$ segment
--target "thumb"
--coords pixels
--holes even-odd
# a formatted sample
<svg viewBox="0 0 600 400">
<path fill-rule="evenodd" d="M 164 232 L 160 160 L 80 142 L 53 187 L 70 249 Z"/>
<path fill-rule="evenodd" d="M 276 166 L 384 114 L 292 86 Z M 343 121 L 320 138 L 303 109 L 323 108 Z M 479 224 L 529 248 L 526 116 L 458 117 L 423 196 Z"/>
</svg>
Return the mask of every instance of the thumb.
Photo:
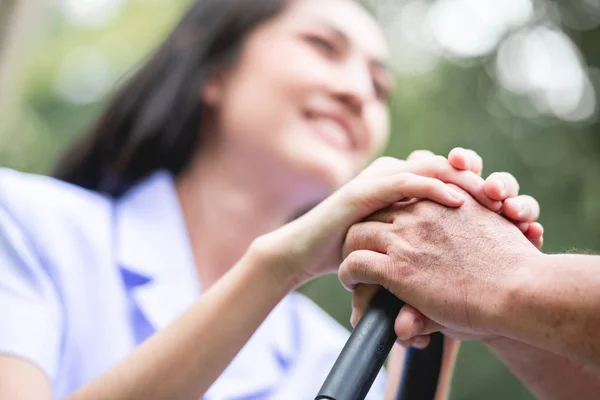
<svg viewBox="0 0 600 400">
<path fill-rule="evenodd" d="M 465 196 L 438 179 L 409 173 L 399 173 L 393 175 L 364 180 L 358 180 L 347 186 L 342 193 L 345 197 L 346 205 L 352 214 L 353 224 L 378 211 L 406 198 L 428 199 L 445 206 L 452 207 L 459 207 L 465 200 Z"/>
</svg>

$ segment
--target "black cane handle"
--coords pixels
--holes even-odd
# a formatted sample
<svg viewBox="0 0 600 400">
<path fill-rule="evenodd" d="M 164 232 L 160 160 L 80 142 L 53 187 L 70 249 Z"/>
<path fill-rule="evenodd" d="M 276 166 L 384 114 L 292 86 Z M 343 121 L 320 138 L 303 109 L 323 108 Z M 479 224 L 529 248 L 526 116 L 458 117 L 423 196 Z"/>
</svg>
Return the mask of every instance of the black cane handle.
<svg viewBox="0 0 600 400">
<path fill-rule="evenodd" d="M 315 400 L 364 400 L 397 338 L 394 331 L 394 322 L 400 310 L 405 303 L 383 288 L 374 296 L 369 307 L 350 336 L 320 390 Z M 409 349 L 407 355 L 403 378 L 397 400 L 434 400 L 441 363 L 441 355 L 443 351 L 443 337 L 440 347 L 437 339 L 432 338 L 432 343 L 424 350 Z"/>
</svg>

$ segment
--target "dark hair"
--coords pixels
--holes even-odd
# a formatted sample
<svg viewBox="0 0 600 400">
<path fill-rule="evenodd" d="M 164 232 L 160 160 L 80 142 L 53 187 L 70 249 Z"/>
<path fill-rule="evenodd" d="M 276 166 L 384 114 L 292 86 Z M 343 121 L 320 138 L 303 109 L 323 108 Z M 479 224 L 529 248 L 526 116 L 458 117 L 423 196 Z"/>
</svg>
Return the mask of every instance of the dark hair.
<svg viewBox="0 0 600 400">
<path fill-rule="evenodd" d="M 144 65 L 121 88 L 89 131 L 75 140 L 59 160 L 53 175 L 62 180 L 116 197 L 122 194 L 138 181 L 158 169 L 167 169 L 176 176 L 186 167 L 204 140 L 200 127 L 203 106 L 199 99 L 201 87 L 217 68 L 234 62 L 248 34 L 260 24 L 277 15 L 289 0 L 196 0 L 173 31 Z"/>
</svg>

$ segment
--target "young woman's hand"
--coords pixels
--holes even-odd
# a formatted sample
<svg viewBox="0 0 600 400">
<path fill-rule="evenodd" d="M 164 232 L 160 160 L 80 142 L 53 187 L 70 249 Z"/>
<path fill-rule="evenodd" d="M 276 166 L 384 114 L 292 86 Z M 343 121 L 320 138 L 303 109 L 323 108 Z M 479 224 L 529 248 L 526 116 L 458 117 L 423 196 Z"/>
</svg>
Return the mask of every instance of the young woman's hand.
<svg viewBox="0 0 600 400">
<path fill-rule="evenodd" d="M 502 206 L 501 213 L 516 225 L 537 248 L 541 248 L 543 243 L 543 228 L 541 224 L 537 222 L 540 212 L 540 208 L 536 199 L 528 195 L 519 195 L 520 186 L 516 178 L 511 174 L 507 172 L 494 172 L 488 176 L 485 181 L 484 186 L 485 193 L 492 199 L 497 200 L 502 202 Z M 480 156 L 472 150 L 468 150 L 461 148 L 455 148 L 449 153 L 448 160 L 453 167 L 460 170 L 470 170 L 478 174 L 482 173 L 482 160 Z"/>
<path fill-rule="evenodd" d="M 474 171 L 478 168 L 457 169 L 446 158 L 439 156 L 425 156 L 420 155 L 405 161 L 389 157 L 379 158 L 352 180 L 304 215 L 279 229 L 257 239 L 253 244 L 253 248 L 278 260 L 276 273 L 280 281 L 291 288 L 298 285 L 315 276 L 335 271 L 342 261 L 342 243 L 348 228 L 379 210 L 401 201 L 410 202 L 420 199 L 428 199 L 449 207 L 458 207 L 464 202 L 464 197 L 445 183 L 452 183 L 462 188 L 483 205 L 498 213 L 502 207 L 502 201 L 491 198 L 485 191 L 485 181 Z"/>
</svg>

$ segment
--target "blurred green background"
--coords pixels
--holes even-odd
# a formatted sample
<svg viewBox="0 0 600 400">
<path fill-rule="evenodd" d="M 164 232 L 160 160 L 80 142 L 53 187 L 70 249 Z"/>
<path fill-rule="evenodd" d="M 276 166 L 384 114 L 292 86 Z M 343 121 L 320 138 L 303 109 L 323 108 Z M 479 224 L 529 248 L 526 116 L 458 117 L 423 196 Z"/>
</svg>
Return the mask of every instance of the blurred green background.
<svg viewBox="0 0 600 400">
<path fill-rule="evenodd" d="M 600 85 L 600 1 L 592 0 L 553 1 L 549 0 L 371 0 L 389 38 L 394 58 L 398 90 L 393 100 L 393 137 L 386 154 L 402 158 L 415 149 L 428 149 L 444 155 L 455 145 L 474 149 L 484 158 L 484 175 L 494 171 L 509 171 L 519 179 L 523 193 L 534 195 L 541 203 L 546 252 L 593 251 L 600 250 L 600 132 L 598 122 L 598 96 Z M 97 115 L 110 92 L 145 56 L 178 19 L 189 0 L 62 0 L 58 1 L 4 0 L 0 5 L 0 43 L 5 43 L 0 60 L 0 166 L 47 174 L 59 149 Z M 476 343 L 464 343 L 459 357 L 452 399 L 531 399 L 531 395 L 484 347 Z M 348 327 L 350 294 L 341 288 L 335 276 L 314 280 L 301 289 Z"/>
</svg>

